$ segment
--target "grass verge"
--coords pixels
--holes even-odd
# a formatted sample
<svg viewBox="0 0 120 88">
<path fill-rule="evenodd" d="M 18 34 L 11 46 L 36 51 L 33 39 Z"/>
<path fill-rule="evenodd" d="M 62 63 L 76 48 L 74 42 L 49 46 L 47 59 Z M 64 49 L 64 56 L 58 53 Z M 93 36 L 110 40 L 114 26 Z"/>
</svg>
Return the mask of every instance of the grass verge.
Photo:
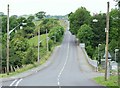
<svg viewBox="0 0 120 88">
<path fill-rule="evenodd" d="M 95 83 L 97 83 L 104 86 L 109 87 L 107 88 L 120 88 L 120 87 L 118 87 L 118 76 L 110 76 L 110 77 L 106 82 L 104 77 L 97 77 L 93 79 L 97 82 Z"/>
<path fill-rule="evenodd" d="M 30 65 L 26 65 L 22 68 L 18 69 L 14 72 L 10 72 L 9 75 L 5 74 L 0 74 L 0 78 L 4 78 L 14 76 L 18 74 L 28 70 L 34 67 L 36 67 L 35 64 L 28 64 Z"/>
</svg>

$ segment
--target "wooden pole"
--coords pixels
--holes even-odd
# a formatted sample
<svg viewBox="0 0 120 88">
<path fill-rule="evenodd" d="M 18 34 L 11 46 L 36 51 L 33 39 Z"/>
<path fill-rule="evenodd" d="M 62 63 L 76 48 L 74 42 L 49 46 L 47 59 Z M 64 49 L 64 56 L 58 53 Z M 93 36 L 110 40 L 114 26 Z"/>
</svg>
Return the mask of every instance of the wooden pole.
<svg viewBox="0 0 120 88">
<path fill-rule="evenodd" d="M 106 59 L 106 63 L 105 76 L 105 81 L 107 81 L 108 77 L 108 66 L 109 68 L 108 59 L 108 47 L 109 35 L 109 2 L 107 2 L 107 11 L 106 24 L 106 46 L 105 51 Z"/>
<path fill-rule="evenodd" d="M 9 6 L 8 4 L 7 13 L 7 75 L 9 75 L 9 37 L 10 39 L 9 34 Z"/>
<path fill-rule="evenodd" d="M 40 44 L 39 41 L 40 43 L 40 29 L 38 29 L 38 60 L 37 60 L 39 63 L 40 59 L 40 46 L 39 48 Z"/>
</svg>

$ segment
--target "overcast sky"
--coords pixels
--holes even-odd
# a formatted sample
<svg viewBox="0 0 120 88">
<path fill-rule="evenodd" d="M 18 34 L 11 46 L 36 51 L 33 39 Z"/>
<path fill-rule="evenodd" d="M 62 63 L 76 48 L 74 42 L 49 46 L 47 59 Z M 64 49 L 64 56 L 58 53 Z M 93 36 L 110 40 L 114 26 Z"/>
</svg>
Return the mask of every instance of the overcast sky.
<svg viewBox="0 0 120 88">
<path fill-rule="evenodd" d="M 110 8 L 115 8 L 115 4 L 116 4 L 113 0 L 0 0 L 0 12 L 4 12 L 6 15 L 7 11 L 7 4 L 11 5 L 10 6 L 10 15 L 21 15 L 28 14 L 26 15 L 33 14 L 34 14 L 40 11 L 44 11 L 47 13 L 45 14 L 56 15 L 65 15 L 71 12 L 73 12 L 78 8 L 82 6 L 86 8 L 86 9 L 92 13 L 99 13 L 100 11 L 102 12 L 106 12 L 107 2 L 108 1 L 110 2 Z"/>
</svg>

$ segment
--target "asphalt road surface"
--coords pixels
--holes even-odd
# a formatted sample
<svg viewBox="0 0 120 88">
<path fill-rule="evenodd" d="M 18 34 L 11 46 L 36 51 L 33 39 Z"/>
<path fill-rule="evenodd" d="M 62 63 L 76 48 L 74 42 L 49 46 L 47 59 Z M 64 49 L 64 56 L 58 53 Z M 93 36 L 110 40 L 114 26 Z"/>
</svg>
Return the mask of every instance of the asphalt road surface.
<svg viewBox="0 0 120 88">
<path fill-rule="evenodd" d="M 95 83 L 92 79 L 94 77 L 100 76 L 103 74 L 93 71 L 92 67 L 90 66 L 86 60 L 86 57 L 80 47 L 75 44 L 75 37 L 71 34 L 69 30 L 68 29 L 65 33 L 63 41 L 60 47 L 53 56 L 52 55 L 53 61 L 51 65 L 50 65 L 46 68 L 32 75 L 27 77 L 14 80 L 6 82 L 3 83 L 4 87 L 5 85 L 10 86 L 99 86 L 99 85 Z"/>
</svg>

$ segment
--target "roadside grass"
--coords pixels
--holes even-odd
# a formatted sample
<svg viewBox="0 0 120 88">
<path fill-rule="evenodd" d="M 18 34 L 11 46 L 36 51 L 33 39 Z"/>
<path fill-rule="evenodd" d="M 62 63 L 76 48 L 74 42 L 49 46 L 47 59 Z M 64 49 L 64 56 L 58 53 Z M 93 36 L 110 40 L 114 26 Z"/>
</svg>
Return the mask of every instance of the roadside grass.
<svg viewBox="0 0 120 88">
<path fill-rule="evenodd" d="M 25 66 L 19 69 L 18 69 L 14 72 L 10 72 L 9 75 L 5 74 L 0 74 L 0 78 L 4 78 L 14 76 L 18 74 L 26 71 L 34 67 L 36 67 L 35 64 L 28 64 L 30 65 L 25 65 Z"/>
<path fill-rule="evenodd" d="M 105 79 L 102 75 L 102 77 L 97 77 L 93 79 L 97 82 L 95 83 L 97 83 L 104 86 L 109 87 L 107 88 L 120 88 L 120 87 L 118 87 L 118 76 L 117 75 L 115 76 L 110 76 L 110 77 L 106 82 Z"/>
</svg>

